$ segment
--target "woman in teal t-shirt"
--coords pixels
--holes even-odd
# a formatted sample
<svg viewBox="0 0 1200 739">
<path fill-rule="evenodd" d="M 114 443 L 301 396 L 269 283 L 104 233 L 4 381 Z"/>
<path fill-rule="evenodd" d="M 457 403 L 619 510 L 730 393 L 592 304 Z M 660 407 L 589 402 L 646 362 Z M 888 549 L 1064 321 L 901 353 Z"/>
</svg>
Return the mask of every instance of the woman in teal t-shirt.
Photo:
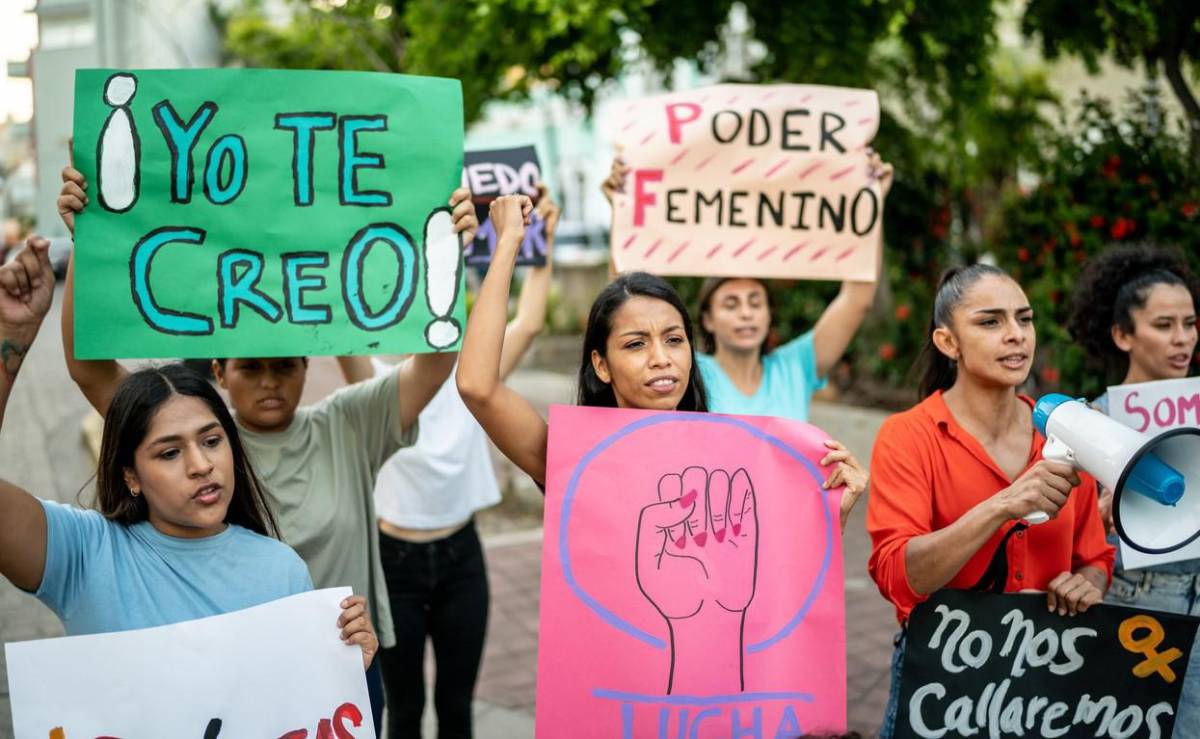
<svg viewBox="0 0 1200 739">
<path fill-rule="evenodd" d="M 874 302 L 877 282 L 844 282 L 837 297 L 829 304 L 812 330 L 770 352 L 765 349 L 772 322 L 769 290 L 763 280 L 740 278 L 710 278 L 701 290 L 698 322 L 703 353 L 696 356 L 706 389 L 709 410 L 717 413 L 776 416 L 807 422 L 811 395 L 825 384 L 825 377 L 842 356 Z M 884 199 L 892 183 L 892 167 L 874 153 L 869 161 L 870 173 L 878 182 Z M 602 188 L 610 203 L 614 193 L 622 191 L 629 168 L 618 158 Z"/>
<path fill-rule="evenodd" d="M 312 588 L 306 565 L 293 550 L 275 538 L 277 529 L 260 483 L 244 451 L 235 423 L 218 394 L 203 377 L 178 364 L 132 372 L 116 387 L 107 411 L 96 480 L 98 510 L 84 510 L 38 499 L 19 487 L 0 479 L 0 575 L 37 597 L 60 617 L 69 636 L 159 626 L 248 608 Z M 51 304 L 54 282 L 46 240 L 30 239 L 29 245 L 0 271 L 0 425 L 16 376 Z M 329 624 L 330 634 L 362 648 L 365 669 L 379 647 L 362 596 L 344 599 L 341 618 Z"/>
</svg>

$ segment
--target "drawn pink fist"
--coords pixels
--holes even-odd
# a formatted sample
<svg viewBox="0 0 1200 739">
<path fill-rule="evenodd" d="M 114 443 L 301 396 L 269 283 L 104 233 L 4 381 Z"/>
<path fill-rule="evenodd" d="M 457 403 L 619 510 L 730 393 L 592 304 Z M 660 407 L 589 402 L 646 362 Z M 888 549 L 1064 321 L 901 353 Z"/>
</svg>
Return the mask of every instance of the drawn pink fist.
<svg viewBox="0 0 1200 739">
<path fill-rule="evenodd" d="M 729 475 L 726 471 L 689 467 L 681 474 L 663 475 L 658 484 L 658 502 L 644 507 L 639 516 L 636 557 L 637 585 L 663 617 L 670 631 L 672 654 L 668 693 L 686 683 L 693 690 L 742 690 L 742 633 L 745 612 L 754 595 L 757 571 L 758 530 L 757 507 L 752 481 L 744 468 Z"/>
</svg>

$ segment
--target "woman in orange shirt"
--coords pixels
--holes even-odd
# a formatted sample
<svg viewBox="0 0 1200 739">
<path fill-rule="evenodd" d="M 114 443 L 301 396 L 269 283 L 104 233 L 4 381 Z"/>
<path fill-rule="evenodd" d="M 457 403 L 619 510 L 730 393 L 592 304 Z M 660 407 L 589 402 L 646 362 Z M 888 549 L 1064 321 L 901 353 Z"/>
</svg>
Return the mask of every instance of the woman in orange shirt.
<svg viewBox="0 0 1200 739">
<path fill-rule="evenodd" d="M 1114 551 L 1105 541 L 1093 478 L 1076 474 L 1070 466 L 1041 459 L 1044 439 L 1034 431 L 1031 399 L 1016 392 L 1029 375 L 1036 342 L 1032 310 L 1022 289 L 1004 271 L 990 265 L 978 264 L 946 272 L 936 293 L 918 405 L 885 421 L 876 439 L 871 463 L 872 485 L 866 520 L 873 544 L 868 568 L 882 595 L 894 604 L 902 628 L 912 608 L 941 588 L 988 589 L 997 592 L 1046 591 L 1049 610 L 1071 616 L 1101 601 L 1111 574 Z M 893 735 L 904 643 L 902 630 L 893 657 L 891 695 L 880 736 Z M 1037 510 L 1050 513 L 1051 522 L 1026 528 L 1022 517 Z"/>
</svg>

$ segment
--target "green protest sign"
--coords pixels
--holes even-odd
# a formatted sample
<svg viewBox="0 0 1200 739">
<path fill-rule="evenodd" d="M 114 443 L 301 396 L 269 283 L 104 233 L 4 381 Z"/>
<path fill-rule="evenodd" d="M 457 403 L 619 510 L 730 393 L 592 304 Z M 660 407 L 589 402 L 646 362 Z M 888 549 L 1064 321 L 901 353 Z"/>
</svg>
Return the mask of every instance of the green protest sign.
<svg viewBox="0 0 1200 739">
<path fill-rule="evenodd" d="M 73 162 L 89 181 L 89 203 L 77 219 L 75 260 L 76 352 L 80 358 L 135 358 L 326 355 L 425 352 L 456 348 L 465 320 L 461 250 L 446 202 L 462 177 L 463 150 L 461 85 L 455 80 L 375 73 L 225 69 L 196 70 L 90 70 L 76 73 Z"/>
</svg>

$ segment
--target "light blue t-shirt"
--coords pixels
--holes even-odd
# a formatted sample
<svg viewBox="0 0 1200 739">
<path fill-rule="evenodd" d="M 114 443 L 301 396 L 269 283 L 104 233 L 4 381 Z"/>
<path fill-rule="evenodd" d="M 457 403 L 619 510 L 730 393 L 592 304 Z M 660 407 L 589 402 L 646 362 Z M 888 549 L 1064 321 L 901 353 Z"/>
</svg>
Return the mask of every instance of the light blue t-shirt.
<svg viewBox="0 0 1200 739">
<path fill-rule="evenodd" d="M 307 566 L 293 550 L 281 542 L 232 524 L 219 534 L 197 540 L 166 536 L 146 521 L 128 527 L 105 518 L 98 512 L 42 500 L 47 522 L 47 545 L 45 569 L 36 597 L 58 614 L 68 635 L 93 634 L 159 626 L 243 609 L 313 589 Z"/>
<path fill-rule="evenodd" d="M 775 416 L 806 422 L 808 418 L 811 394 L 825 386 L 826 380 L 817 376 L 813 335 L 810 331 L 762 356 L 763 374 L 759 388 L 754 395 L 747 395 L 738 389 L 721 368 L 714 356 L 697 354 L 701 374 L 706 388 L 709 411 L 730 414 Z"/>
</svg>

